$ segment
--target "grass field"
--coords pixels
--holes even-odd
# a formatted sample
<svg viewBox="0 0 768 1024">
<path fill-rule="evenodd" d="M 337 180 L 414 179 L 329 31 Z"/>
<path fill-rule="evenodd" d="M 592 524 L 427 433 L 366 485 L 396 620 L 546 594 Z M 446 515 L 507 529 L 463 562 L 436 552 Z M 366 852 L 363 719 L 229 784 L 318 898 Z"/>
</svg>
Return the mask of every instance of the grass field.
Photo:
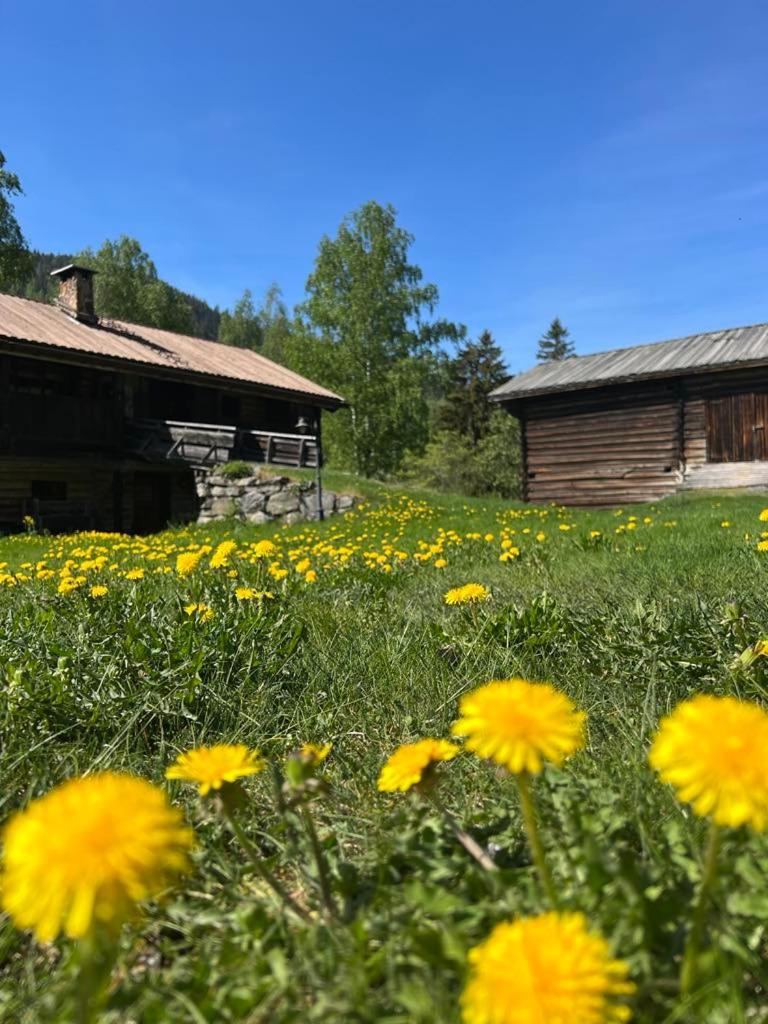
<svg viewBox="0 0 768 1024">
<path fill-rule="evenodd" d="M 706 827 L 651 771 L 646 755 L 660 718 L 696 693 L 735 694 L 759 702 L 768 691 L 764 657 L 736 667 L 737 656 L 768 634 L 765 553 L 758 552 L 764 496 L 717 495 L 604 512 L 510 507 L 509 503 L 368 490 L 367 505 L 327 523 L 266 530 L 233 525 L 175 530 L 150 538 L 85 535 L 49 538 L 30 534 L 0 541 L 0 820 L 70 777 L 107 769 L 136 773 L 164 787 L 197 833 L 192 871 L 123 929 L 103 1022 L 458 1022 L 468 953 L 498 922 L 547 910 L 526 843 L 515 782 L 509 774 L 465 752 L 440 768 L 442 803 L 491 855 L 500 871 L 486 871 L 465 853 L 440 809 L 414 791 L 393 795 L 376 791 L 380 767 L 398 745 L 425 737 L 448 738 L 462 694 L 490 680 L 516 677 L 553 682 L 588 713 L 587 748 L 534 779 L 543 844 L 562 908 L 580 910 L 630 968 L 632 1020 L 645 1024 L 697 1020 L 720 1024 L 767 1021 L 768 842 L 746 828 L 725 831 L 694 994 L 680 1000 L 676 981 L 700 875 Z M 68 1006 L 81 953 L 67 940 L 42 945 L 3 917 L 0 926 L 0 1021 L 77 1020 Z M 194 788 L 162 777 L 181 750 L 216 743 L 242 743 L 260 750 L 269 766 L 242 783 L 249 800 L 239 813 L 242 828 L 305 916 L 287 910 L 250 865 L 212 801 L 201 802 Z M 311 809 L 328 874 L 326 895 L 302 804 L 286 808 L 285 758 L 306 742 L 334 744 L 329 757 L 313 770 Z M 445 605 L 445 592 L 470 581 L 489 588 L 489 600 L 469 607 Z M 236 596 L 236 587 L 273 596 Z"/>
</svg>

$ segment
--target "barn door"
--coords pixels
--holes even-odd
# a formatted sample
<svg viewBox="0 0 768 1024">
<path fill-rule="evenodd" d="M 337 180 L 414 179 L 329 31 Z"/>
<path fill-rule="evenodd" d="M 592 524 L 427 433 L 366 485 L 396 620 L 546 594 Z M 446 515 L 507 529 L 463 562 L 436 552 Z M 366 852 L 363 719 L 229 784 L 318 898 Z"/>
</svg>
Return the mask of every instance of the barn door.
<svg viewBox="0 0 768 1024">
<path fill-rule="evenodd" d="M 768 460 L 768 394 L 743 393 L 709 400 L 707 410 L 707 440 L 708 462 L 731 462 Z"/>
</svg>

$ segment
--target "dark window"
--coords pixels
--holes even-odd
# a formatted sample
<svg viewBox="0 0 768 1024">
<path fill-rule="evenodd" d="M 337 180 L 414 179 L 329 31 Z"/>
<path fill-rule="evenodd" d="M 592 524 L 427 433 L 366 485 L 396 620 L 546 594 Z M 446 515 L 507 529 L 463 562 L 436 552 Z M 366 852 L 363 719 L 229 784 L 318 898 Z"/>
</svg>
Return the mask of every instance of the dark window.
<svg viewBox="0 0 768 1024">
<path fill-rule="evenodd" d="M 31 483 L 31 495 L 32 499 L 45 500 L 63 501 L 67 499 L 67 485 L 66 481 L 34 480 Z"/>
<path fill-rule="evenodd" d="M 225 394 L 222 398 L 221 407 L 222 417 L 228 424 L 235 425 L 239 422 L 241 405 L 239 396 Z"/>
<path fill-rule="evenodd" d="M 11 364 L 10 386 L 12 390 L 24 394 L 46 396 L 73 396 L 77 394 L 78 378 L 76 368 L 49 364 L 31 360 L 20 360 Z"/>
</svg>

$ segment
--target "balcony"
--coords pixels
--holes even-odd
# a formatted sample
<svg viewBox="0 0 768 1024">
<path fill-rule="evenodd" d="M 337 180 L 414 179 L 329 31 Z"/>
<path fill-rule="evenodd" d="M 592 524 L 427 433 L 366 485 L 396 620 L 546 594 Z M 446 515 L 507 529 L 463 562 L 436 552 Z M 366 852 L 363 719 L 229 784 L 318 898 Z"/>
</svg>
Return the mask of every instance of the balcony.
<svg viewBox="0 0 768 1024">
<path fill-rule="evenodd" d="M 319 448 L 315 435 L 292 434 L 242 429 L 237 427 L 164 420 L 131 420 L 126 426 L 126 448 L 131 455 L 150 461 L 167 461 L 186 464 L 195 467 L 210 467 L 236 459 L 257 463 L 294 467 L 317 467 Z"/>
</svg>

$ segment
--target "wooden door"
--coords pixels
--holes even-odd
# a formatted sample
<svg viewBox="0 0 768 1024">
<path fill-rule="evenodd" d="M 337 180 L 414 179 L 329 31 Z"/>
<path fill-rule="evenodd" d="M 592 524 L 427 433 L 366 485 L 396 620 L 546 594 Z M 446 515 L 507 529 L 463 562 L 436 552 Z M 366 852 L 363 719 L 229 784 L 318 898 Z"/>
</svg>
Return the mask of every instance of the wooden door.
<svg viewBox="0 0 768 1024">
<path fill-rule="evenodd" d="M 768 460 L 768 393 L 742 393 L 708 400 L 707 409 L 707 456 L 709 462 L 735 462 Z"/>
<path fill-rule="evenodd" d="M 134 476 L 134 492 L 133 533 L 146 534 L 161 531 L 167 526 L 171 511 L 171 479 L 169 474 L 149 471 L 137 471 Z"/>
</svg>

